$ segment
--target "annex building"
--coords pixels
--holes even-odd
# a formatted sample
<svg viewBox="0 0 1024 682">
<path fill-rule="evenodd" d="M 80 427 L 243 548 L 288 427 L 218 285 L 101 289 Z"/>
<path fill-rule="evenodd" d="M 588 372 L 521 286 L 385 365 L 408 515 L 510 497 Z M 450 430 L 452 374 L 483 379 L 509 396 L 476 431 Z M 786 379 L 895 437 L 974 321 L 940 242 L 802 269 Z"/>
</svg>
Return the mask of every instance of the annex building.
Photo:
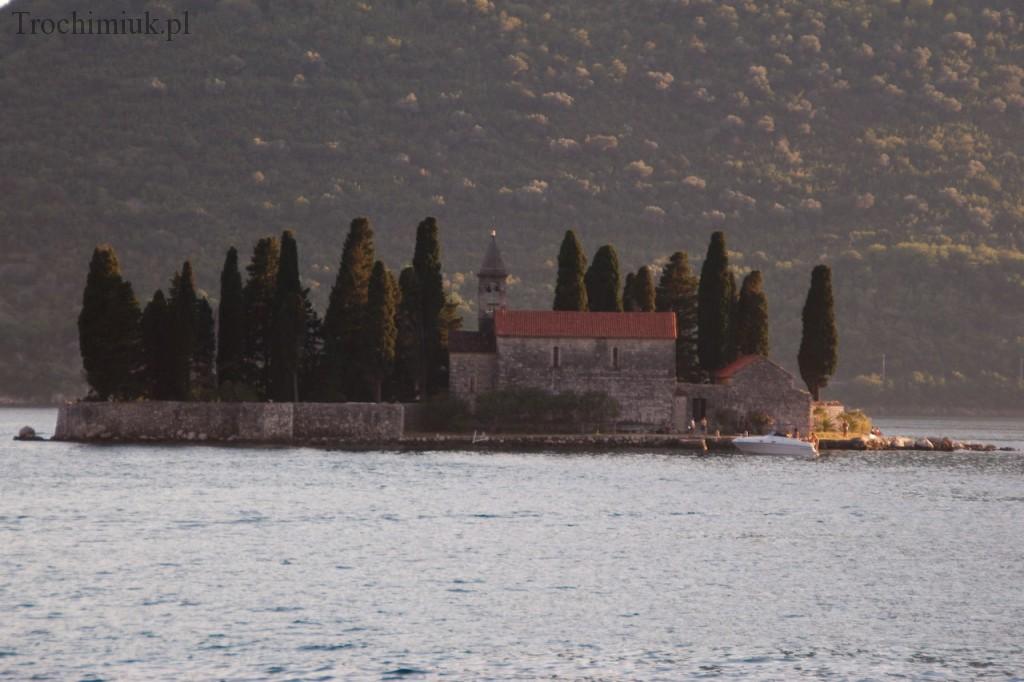
<svg viewBox="0 0 1024 682">
<path fill-rule="evenodd" d="M 683 432 L 691 419 L 709 418 L 713 429 L 716 418 L 726 415 L 742 421 L 756 416 L 769 418 L 778 426 L 810 431 L 812 406 L 811 396 L 788 371 L 762 356 L 745 356 L 718 372 L 712 384 L 694 384 L 677 381 L 675 364 L 676 322 L 674 313 L 623 312 L 619 313 L 509 309 L 507 302 L 508 274 L 493 231 L 478 277 L 478 331 L 454 331 L 449 338 L 449 384 L 451 393 L 473 405 L 480 393 L 509 388 L 539 388 L 553 393 L 599 391 L 616 399 L 620 406 L 619 423 L 624 427 L 655 431 Z"/>
</svg>

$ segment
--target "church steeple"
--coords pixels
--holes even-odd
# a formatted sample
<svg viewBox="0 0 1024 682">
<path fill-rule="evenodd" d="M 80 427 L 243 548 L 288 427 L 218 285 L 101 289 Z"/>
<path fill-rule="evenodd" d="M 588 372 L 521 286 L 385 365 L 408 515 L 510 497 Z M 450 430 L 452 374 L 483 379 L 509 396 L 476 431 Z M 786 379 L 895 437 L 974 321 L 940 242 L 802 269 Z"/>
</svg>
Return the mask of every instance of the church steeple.
<svg viewBox="0 0 1024 682">
<path fill-rule="evenodd" d="M 507 287 L 508 273 L 500 253 L 496 239 L 496 230 L 492 229 L 490 242 L 480 269 L 477 274 L 478 280 L 478 326 L 481 332 L 490 332 L 493 328 L 493 319 L 495 310 L 507 308 Z"/>
</svg>

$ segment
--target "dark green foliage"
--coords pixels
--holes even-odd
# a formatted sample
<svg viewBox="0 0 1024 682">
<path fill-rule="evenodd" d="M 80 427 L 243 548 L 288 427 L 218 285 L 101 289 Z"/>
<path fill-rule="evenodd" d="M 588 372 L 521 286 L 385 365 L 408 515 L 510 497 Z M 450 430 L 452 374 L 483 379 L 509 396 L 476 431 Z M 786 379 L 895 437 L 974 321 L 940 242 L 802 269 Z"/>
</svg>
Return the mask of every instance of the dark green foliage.
<svg viewBox="0 0 1024 682">
<path fill-rule="evenodd" d="M 369 397 L 363 389 L 363 374 L 359 365 L 359 350 L 365 330 L 370 278 L 375 260 L 375 252 L 372 227 L 368 218 L 360 217 L 352 220 L 344 245 L 341 260 L 324 319 L 325 357 L 325 397 L 329 400 L 364 400 Z"/>
<path fill-rule="evenodd" d="M 207 298 L 203 297 L 197 299 L 195 311 L 195 343 L 191 367 L 192 377 L 192 398 L 199 400 L 212 400 L 216 393 L 217 383 L 215 373 L 216 344 L 215 327 L 212 308 Z"/>
<path fill-rule="evenodd" d="M 638 310 L 636 301 L 634 297 L 634 292 L 636 275 L 630 271 L 626 276 L 622 294 L 623 308 L 624 312 L 635 312 Z"/>
<path fill-rule="evenodd" d="M 471 428 L 472 417 L 469 405 L 463 400 L 446 393 L 442 393 L 429 400 L 422 403 L 422 417 L 417 427 L 427 432 L 463 432 Z"/>
<path fill-rule="evenodd" d="M 273 312 L 271 334 L 271 379 L 269 397 L 276 402 L 298 402 L 300 360 L 305 343 L 305 303 L 299 275 L 297 244 L 293 233 L 288 229 L 282 235 L 280 243 L 280 256 L 274 293 Z"/>
<path fill-rule="evenodd" d="M 236 384 L 243 380 L 244 333 L 245 335 L 243 288 L 238 265 L 238 254 L 236 248 L 230 247 L 226 255 L 220 278 L 220 297 L 217 320 L 218 325 L 217 342 L 217 381 L 222 385 L 228 382 Z"/>
<path fill-rule="evenodd" d="M 729 302 L 726 335 L 727 342 L 726 346 L 725 361 L 726 364 L 735 360 L 738 356 L 737 330 L 738 304 L 739 289 L 736 282 L 735 272 L 729 268 L 727 280 L 727 298 Z"/>
<path fill-rule="evenodd" d="M 589 309 L 587 291 L 584 280 L 587 267 L 587 259 L 582 247 L 574 231 L 567 230 L 561 244 L 558 256 L 558 269 L 553 310 L 584 311 Z"/>
<path fill-rule="evenodd" d="M 567 432 L 586 432 L 606 430 L 613 425 L 620 412 L 620 406 L 615 399 L 602 392 L 575 393 L 570 391 L 554 394 L 539 388 L 516 388 L 489 392 L 478 397 L 476 405 L 476 418 L 485 429 L 493 431 L 509 431 L 550 433 Z"/>
<path fill-rule="evenodd" d="M 733 294 L 724 234 L 720 232 L 713 232 L 706 257 L 702 267 L 698 291 L 698 355 L 702 370 L 709 373 L 721 368 L 727 362 L 729 354 L 729 322 L 733 300 Z"/>
<path fill-rule="evenodd" d="M 264 237 L 256 243 L 250 264 L 246 267 L 247 280 L 243 290 L 244 349 L 243 372 L 244 381 L 259 400 L 266 399 L 270 382 L 271 348 L 270 342 L 280 248 L 278 240 L 273 237 Z"/>
<path fill-rule="evenodd" d="M 173 326 L 169 307 L 162 290 L 157 290 L 152 299 L 144 309 L 141 320 L 143 359 L 144 395 L 153 400 L 172 400 L 175 394 L 174 375 Z"/>
<path fill-rule="evenodd" d="M 610 245 L 604 245 L 597 250 L 592 263 L 585 276 L 585 281 L 590 310 L 594 312 L 622 312 L 623 308 L 621 283 L 618 257 L 615 248 Z"/>
<path fill-rule="evenodd" d="M 198 326 L 197 314 L 198 303 L 193 272 L 189 261 L 185 261 L 180 271 L 175 274 L 172 280 L 168 305 L 171 324 L 171 349 L 172 399 L 182 401 L 193 399 L 193 360 L 198 348 L 197 340 Z"/>
<path fill-rule="evenodd" d="M 136 398 L 140 391 L 139 381 L 142 363 L 140 331 L 140 311 L 130 283 L 122 278 L 117 257 L 112 247 L 104 245 L 94 248 L 83 296 L 82 309 L 78 318 L 79 344 L 86 376 L 93 397 L 101 400 Z"/>
<path fill-rule="evenodd" d="M 741 356 L 755 354 L 767 357 L 769 352 L 768 309 L 767 299 L 764 290 L 762 273 L 755 269 L 744 278 L 736 308 L 735 339 L 737 354 Z"/>
<path fill-rule="evenodd" d="M 831 269 L 825 265 L 818 265 L 812 272 L 811 283 L 802 314 L 803 332 L 798 357 L 798 362 L 800 373 L 814 399 L 818 401 L 820 389 L 826 387 L 829 379 L 834 373 L 838 363 L 838 336 L 835 320 L 834 303 L 831 280 Z"/>
<path fill-rule="evenodd" d="M 656 292 L 653 277 L 653 272 L 649 266 L 643 266 L 638 271 L 635 276 L 633 284 L 632 295 L 634 305 L 637 312 L 654 312 L 656 308 Z"/>
<path fill-rule="evenodd" d="M 421 380 L 426 395 L 433 395 L 447 386 L 447 356 L 446 329 L 441 320 L 447 299 L 444 292 L 439 231 L 435 218 L 427 217 L 417 227 L 413 264 L 419 285 L 423 330 L 423 374 Z"/>
<path fill-rule="evenodd" d="M 422 317 L 423 313 L 418 280 L 414 267 L 403 268 L 399 278 L 400 300 L 397 312 L 397 330 L 395 376 L 395 391 L 399 400 L 406 402 L 418 400 L 422 394 L 423 360 L 424 345 Z"/>
<path fill-rule="evenodd" d="M 698 313 L 698 280 L 691 270 L 686 253 L 679 251 L 673 253 L 662 272 L 656 292 L 656 310 L 662 312 L 672 311 L 676 313 L 677 327 L 676 354 L 676 364 L 677 378 L 686 381 L 695 381 L 699 379 L 699 360 L 697 355 Z"/>
<path fill-rule="evenodd" d="M 325 393 L 323 366 L 324 362 L 324 340 L 322 320 L 313 305 L 307 288 L 302 290 L 302 298 L 303 318 L 305 322 L 304 340 L 299 365 L 299 396 L 302 401 L 313 402 L 320 401 Z"/>
<path fill-rule="evenodd" d="M 369 285 L 369 292 L 366 335 L 363 341 L 361 365 L 370 388 L 374 402 L 381 402 L 384 382 L 390 377 L 394 367 L 397 331 L 396 326 L 396 314 L 398 302 L 398 286 L 393 275 L 380 260 L 374 266 Z"/>
</svg>

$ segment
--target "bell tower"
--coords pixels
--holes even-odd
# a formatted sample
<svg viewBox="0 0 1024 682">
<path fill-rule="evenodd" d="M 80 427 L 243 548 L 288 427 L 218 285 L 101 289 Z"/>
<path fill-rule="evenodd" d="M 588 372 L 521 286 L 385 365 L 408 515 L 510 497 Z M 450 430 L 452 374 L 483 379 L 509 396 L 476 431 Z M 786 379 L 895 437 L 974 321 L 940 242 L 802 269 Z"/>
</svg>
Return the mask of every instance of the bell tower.
<svg viewBox="0 0 1024 682">
<path fill-rule="evenodd" d="M 493 330 L 495 310 L 507 308 L 507 287 L 508 273 L 502 259 L 496 240 L 496 230 L 492 229 L 490 241 L 481 267 L 477 274 L 478 280 L 478 327 L 481 332 L 490 334 Z"/>
</svg>

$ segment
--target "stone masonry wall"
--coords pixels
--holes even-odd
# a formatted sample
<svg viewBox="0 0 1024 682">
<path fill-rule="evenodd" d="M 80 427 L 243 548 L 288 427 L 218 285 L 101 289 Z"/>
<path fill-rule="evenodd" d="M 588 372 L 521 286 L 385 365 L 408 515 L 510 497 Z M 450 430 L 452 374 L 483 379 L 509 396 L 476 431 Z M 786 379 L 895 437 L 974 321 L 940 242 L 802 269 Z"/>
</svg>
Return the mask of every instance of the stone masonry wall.
<svg viewBox="0 0 1024 682">
<path fill-rule="evenodd" d="M 798 386 L 794 377 L 782 368 L 764 359 L 745 368 L 734 376 L 728 384 L 734 408 L 742 414 L 759 412 L 772 417 L 777 428 L 797 428 L 804 434 L 810 433 L 812 421 L 812 401 L 809 393 Z"/>
<path fill-rule="evenodd" d="M 670 339 L 621 339 L 498 337 L 497 385 L 502 388 L 517 387 L 536 387 L 555 393 L 566 391 L 584 392 L 601 391 L 615 398 L 621 404 L 620 421 L 644 424 L 654 428 L 670 428 L 673 420 L 673 395 L 675 387 L 675 341 Z M 559 348 L 559 367 L 553 367 L 554 347 Z M 618 369 L 613 364 L 614 349 L 618 349 Z"/>
<path fill-rule="evenodd" d="M 128 403 L 96 403 L 86 402 L 64 405 L 59 409 L 55 440 L 108 441 L 217 442 L 294 443 L 347 441 L 397 441 L 403 436 L 403 407 L 397 404 L 345 403 L 197 403 L 162 401 L 145 401 Z"/>
<path fill-rule="evenodd" d="M 477 395 L 495 390 L 497 378 L 497 357 L 495 353 L 450 353 L 449 389 L 455 396 L 473 404 Z"/>
</svg>

